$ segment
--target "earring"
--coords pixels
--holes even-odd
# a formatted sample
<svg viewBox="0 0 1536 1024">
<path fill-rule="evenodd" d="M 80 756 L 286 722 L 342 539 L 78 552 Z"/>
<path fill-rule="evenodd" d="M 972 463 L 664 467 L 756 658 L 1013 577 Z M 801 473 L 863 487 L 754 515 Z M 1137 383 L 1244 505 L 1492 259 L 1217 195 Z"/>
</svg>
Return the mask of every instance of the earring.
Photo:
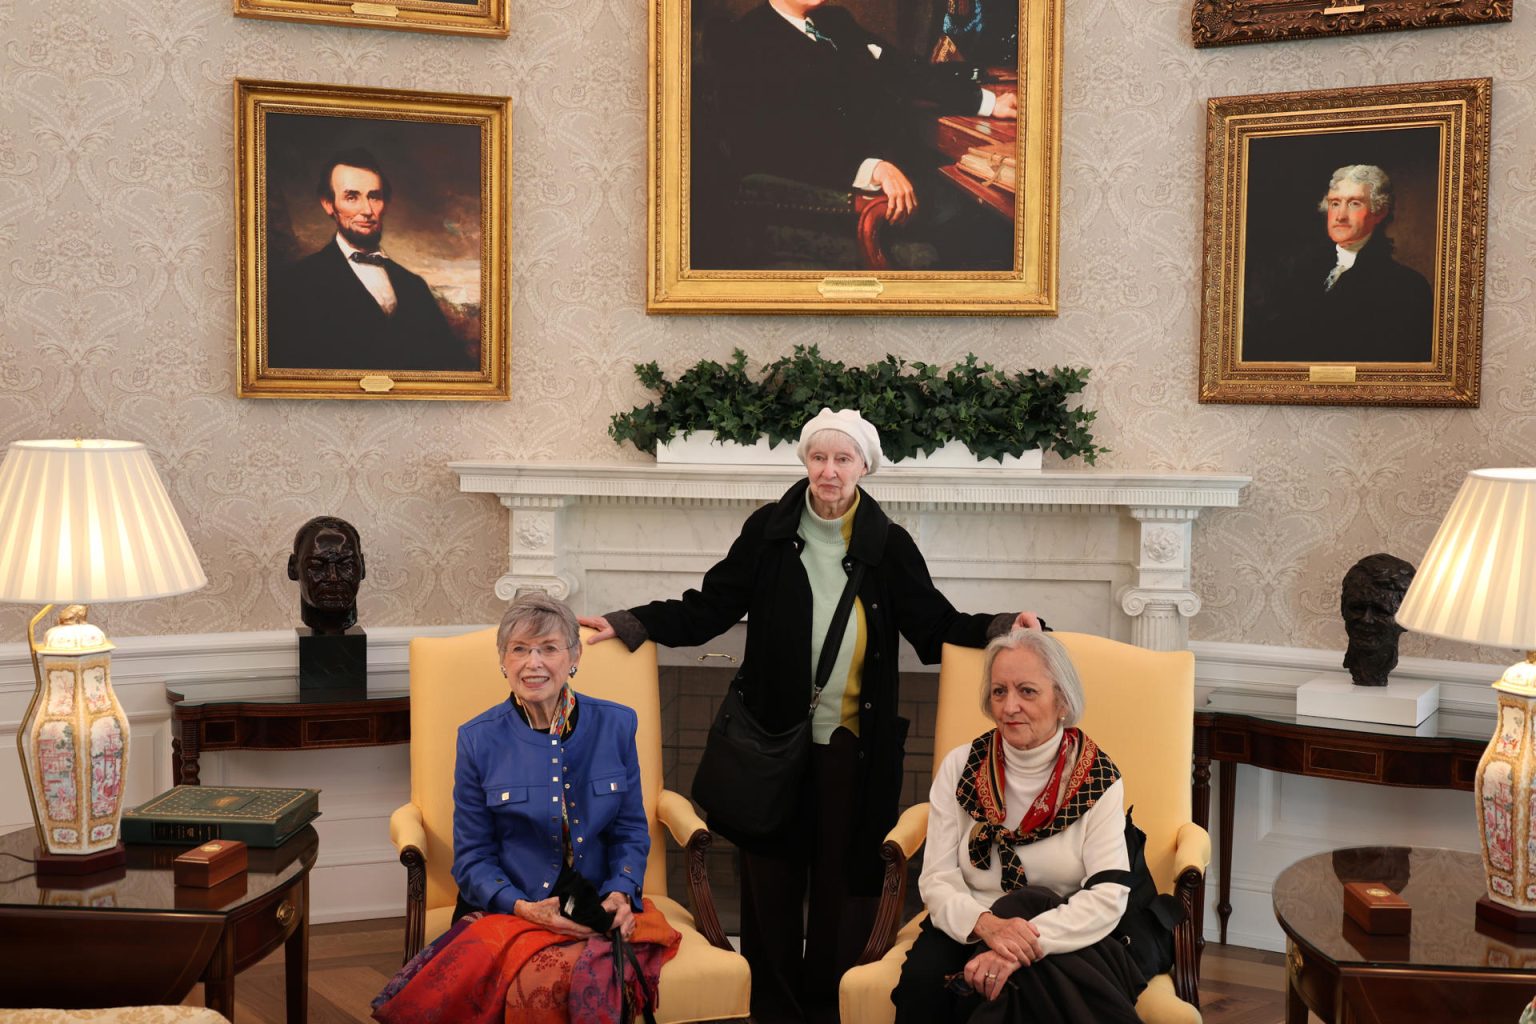
<svg viewBox="0 0 1536 1024">
<path fill-rule="evenodd" d="M 574 678 L 578 671 L 577 666 L 573 665 L 569 668 L 568 673 L 569 677 Z"/>
<path fill-rule="evenodd" d="M 503 665 L 500 671 L 504 679 L 509 677 L 507 671 Z"/>
</svg>

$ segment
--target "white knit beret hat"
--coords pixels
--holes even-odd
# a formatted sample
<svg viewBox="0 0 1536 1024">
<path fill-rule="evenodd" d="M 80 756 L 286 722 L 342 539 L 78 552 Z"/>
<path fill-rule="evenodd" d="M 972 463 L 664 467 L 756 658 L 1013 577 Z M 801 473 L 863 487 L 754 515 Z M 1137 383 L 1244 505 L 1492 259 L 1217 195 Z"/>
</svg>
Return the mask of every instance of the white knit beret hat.
<svg viewBox="0 0 1536 1024">
<path fill-rule="evenodd" d="M 804 464 L 806 460 L 809 441 L 818 432 L 824 430 L 836 430 L 848 436 L 863 455 L 869 473 L 873 474 L 880 467 L 882 456 L 880 440 L 877 429 L 861 416 L 857 410 L 847 409 L 835 411 L 825 407 L 803 426 L 797 448 L 797 455 Z"/>
</svg>

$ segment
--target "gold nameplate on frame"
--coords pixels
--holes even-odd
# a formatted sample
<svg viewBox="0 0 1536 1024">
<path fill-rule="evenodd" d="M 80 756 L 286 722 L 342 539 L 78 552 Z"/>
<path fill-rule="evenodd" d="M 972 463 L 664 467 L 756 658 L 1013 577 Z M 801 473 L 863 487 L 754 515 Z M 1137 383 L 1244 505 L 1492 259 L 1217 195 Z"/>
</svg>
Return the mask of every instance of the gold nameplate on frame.
<svg viewBox="0 0 1536 1024">
<path fill-rule="evenodd" d="M 1352 384 L 1356 382 L 1356 366 L 1319 366 L 1315 365 L 1310 367 L 1309 374 L 1309 382 L 1316 383 Z"/>
<path fill-rule="evenodd" d="M 1321 12 L 1325 17 L 1336 16 L 1346 14 L 1353 14 L 1363 12 L 1365 8 L 1363 4 L 1353 4 L 1351 5 L 1343 5 L 1326 8 Z"/>
<path fill-rule="evenodd" d="M 371 393 L 383 393 L 392 390 L 395 382 L 390 376 L 379 374 L 363 376 L 358 382 L 359 386 L 363 391 Z"/>
<path fill-rule="evenodd" d="M 878 297 L 884 290 L 884 286 L 878 278 L 829 277 L 822 280 L 817 287 L 818 292 L 825 298 L 834 299 L 854 299 Z"/>
<path fill-rule="evenodd" d="M 399 9 L 392 5 L 358 2 L 353 2 L 350 8 L 354 14 L 394 18 L 399 16 Z"/>
</svg>

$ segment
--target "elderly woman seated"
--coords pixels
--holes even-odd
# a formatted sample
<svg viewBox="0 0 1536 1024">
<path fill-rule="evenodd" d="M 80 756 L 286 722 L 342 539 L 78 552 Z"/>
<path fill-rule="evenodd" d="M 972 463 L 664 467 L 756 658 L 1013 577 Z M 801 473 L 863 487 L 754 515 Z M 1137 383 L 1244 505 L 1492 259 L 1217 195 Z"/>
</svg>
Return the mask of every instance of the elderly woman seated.
<svg viewBox="0 0 1536 1024">
<path fill-rule="evenodd" d="M 375 1003 L 374 1017 L 386 1022 L 437 1021 L 601 1022 L 627 1019 L 619 1002 L 654 1004 L 658 971 L 676 951 L 679 936 L 640 893 L 650 844 L 635 740 L 638 716 L 626 706 L 576 694 L 569 682 L 577 674 L 582 648 L 576 617 L 564 603 L 540 593 L 518 597 L 507 610 L 497 632 L 497 647 L 511 697 L 464 724 L 459 730 L 455 771 L 452 873 L 460 892 L 454 927 L 409 963 Z M 628 940 L 637 956 L 629 959 L 610 940 Z M 628 979 L 621 991 L 615 979 L 615 960 Z"/>
<path fill-rule="evenodd" d="M 929 911 L 893 992 L 898 1022 L 1009 1021 L 1135 1024 L 1135 999 L 1146 983 L 1122 943 L 1110 937 L 1126 908 L 1129 888 L 1120 882 L 1129 868 L 1122 783 L 1112 760 L 1075 726 L 1085 709 L 1081 682 L 1063 646 L 1046 633 L 1017 629 L 992 641 L 986 650 L 980 700 L 996 728 L 946 755 L 932 784 L 930 821 L 919 890 Z"/>
</svg>

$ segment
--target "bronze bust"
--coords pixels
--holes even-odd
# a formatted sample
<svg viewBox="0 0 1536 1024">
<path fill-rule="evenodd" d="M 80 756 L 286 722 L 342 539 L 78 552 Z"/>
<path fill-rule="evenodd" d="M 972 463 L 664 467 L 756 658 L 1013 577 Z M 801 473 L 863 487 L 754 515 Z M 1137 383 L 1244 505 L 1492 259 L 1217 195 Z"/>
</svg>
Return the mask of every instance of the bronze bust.
<svg viewBox="0 0 1536 1024">
<path fill-rule="evenodd" d="M 288 577 L 300 583 L 300 612 L 302 622 L 317 634 L 341 634 L 358 622 L 356 600 L 359 584 L 366 577 L 365 564 L 357 531 L 349 522 L 333 516 L 316 516 L 301 526 L 294 538 L 293 552 L 288 561 Z"/>
<path fill-rule="evenodd" d="M 1379 553 L 1364 557 L 1348 570 L 1343 579 L 1340 608 L 1349 640 L 1343 663 L 1357 686 L 1386 686 L 1389 674 L 1398 664 L 1398 638 L 1406 630 L 1396 622 L 1395 615 L 1415 574 L 1414 565 L 1389 554 Z"/>
</svg>

